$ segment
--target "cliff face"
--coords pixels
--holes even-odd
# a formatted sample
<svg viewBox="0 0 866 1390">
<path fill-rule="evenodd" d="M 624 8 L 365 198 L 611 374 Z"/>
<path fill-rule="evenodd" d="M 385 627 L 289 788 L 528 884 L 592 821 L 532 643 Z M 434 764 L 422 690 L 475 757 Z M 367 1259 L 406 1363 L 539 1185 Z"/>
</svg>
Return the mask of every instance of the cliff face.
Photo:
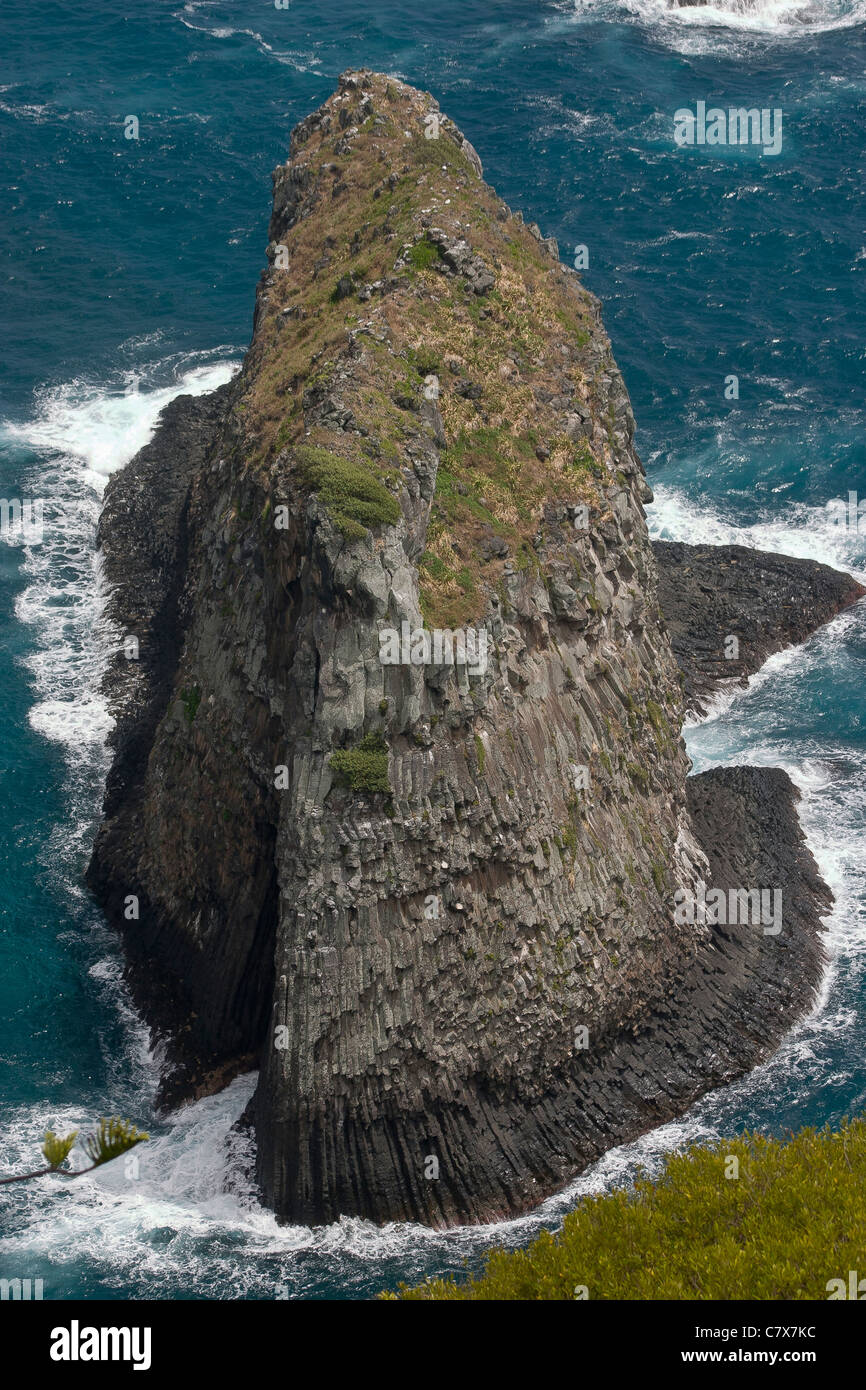
<svg viewBox="0 0 866 1390">
<path fill-rule="evenodd" d="M 356 72 L 293 134 L 291 162 L 275 171 L 268 267 L 259 286 L 252 343 L 239 378 L 209 401 L 175 401 L 153 443 L 110 484 L 101 529 L 117 622 L 142 640 L 137 664 L 118 656 L 109 674 L 116 757 L 88 880 L 125 937 L 132 986 L 148 1018 L 170 1035 L 164 1099 L 205 1093 L 248 1066 L 262 1068 L 247 1122 L 256 1128 L 258 1177 L 265 1200 L 286 1220 L 321 1221 L 345 1214 L 436 1223 L 481 1219 L 533 1204 L 599 1152 L 740 1066 L 716 1049 L 653 1105 L 616 1070 L 647 1017 L 672 1005 L 713 944 L 706 926 L 675 924 L 671 896 L 709 873 L 686 810 L 681 684 L 658 610 L 655 568 L 641 505 L 650 495 L 633 447 L 633 415 L 593 298 L 547 243 L 484 184 L 477 154 L 428 97 L 382 76 Z M 472 627 L 484 634 L 475 661 L 405 659 L 424 630 Z M 617 1080 L 593 1102 L 593 1069 Z"/>
</svg>

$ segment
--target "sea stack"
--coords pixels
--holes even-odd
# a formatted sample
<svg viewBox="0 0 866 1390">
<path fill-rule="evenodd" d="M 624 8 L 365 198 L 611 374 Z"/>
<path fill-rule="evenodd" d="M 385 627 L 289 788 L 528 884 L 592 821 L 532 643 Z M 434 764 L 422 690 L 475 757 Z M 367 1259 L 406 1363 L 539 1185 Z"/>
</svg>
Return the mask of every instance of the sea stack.
<svg viewBox="0 0 866 1390">
<path fill-rule="evenodd" d="M 109 484 L 100 532 L 119 644 L 105 683 L 116 719 L 113 762 L 88 882 L 124 937 L 134 998 L 168 1045 L 162 1100 L 168 1105 L 215 1090 L 241 1070 L 260 1069 L 245 1124 L 253 1127 L 261 1198 L 283 1221 L 317 1223 L 347 1215 L 438 1224 L 485 1220 L 531 1207 L 610 1146 L 678 1113 L 694 1096 L 755 1064 L 809 1001 L 822 959 L 813 931 L 827 896 L 797 829 L 789 780 L 756 772 L 719 779 L 721 806 L 746 837 L 715 863 L 698 842 L 687 797 L 682 682 L 661 613 L 643 506 L 652 497 L 633 443 L 633 413 L 594 299 L 547 239 L 486 185 L 477 151 L 430 97 L 390 77 L 357 70 L 292 135 L 290 161 L 276 170 L 266 269 L 258 287 L 252 342 L 238 377 L 213 397 L 174 401 L 151 444 Z M 678 920 L 673 901 L 734 866 L 763 875 L 800 906 L 781 938 Z M 694 808 L 705 841 L 713 822 L 711 773 Z M 759 845 L 757 804 L 777 817 Z M 136 662 L 122 648 L 127 635 L 139 638 Z"/>
</svg>

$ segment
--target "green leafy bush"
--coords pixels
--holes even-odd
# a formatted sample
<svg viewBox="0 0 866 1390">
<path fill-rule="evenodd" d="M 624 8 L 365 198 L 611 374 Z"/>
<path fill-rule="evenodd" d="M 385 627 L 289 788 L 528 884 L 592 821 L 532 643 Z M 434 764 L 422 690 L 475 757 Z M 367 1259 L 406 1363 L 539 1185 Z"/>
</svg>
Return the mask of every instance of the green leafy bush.
<svg viewBox="0 0 866 1390">
<path fill-rule="evenodd" d="M 399 501 L 366 465 L 313 446 L 301 445 L 296 449 L 296 458 L 302 478 L 309 487 L 318 492 L 335 524 L 350 539 L 361 539 L 372 526 L 396 523 L 400 515 Z"/>
<path fill-rule="evenodd" d="M 357 792 L 374 793 L 379 792 L 390 793 L 391 789 L 388 777 L 388 757 L 387 746 L 380 732 L 371 732 L 364 737 L 355 749 L 340 750 L 332 754 L 329 761 L 341 784 Z"/>
<path fill-rule="evenodd" d="M 849 1282 L 849 1270 L 866 1274 L 866 1121 L 845 1121 L 838 1131 L 806 1129 L 784 1141 L 749 1134 L 670 1156 L 658 1180 L 640 1179 L 634 1188 L 583 1198 L 556 1235 L 545 1232 L 525 1250 L 490 1252 L 483 1275 L 458 1285 L 452 1278 L 382 1296 L 416 1300 L 571 1300 L 577 1297 L 612 1300 L 825 1300 Z"/>
</svg>

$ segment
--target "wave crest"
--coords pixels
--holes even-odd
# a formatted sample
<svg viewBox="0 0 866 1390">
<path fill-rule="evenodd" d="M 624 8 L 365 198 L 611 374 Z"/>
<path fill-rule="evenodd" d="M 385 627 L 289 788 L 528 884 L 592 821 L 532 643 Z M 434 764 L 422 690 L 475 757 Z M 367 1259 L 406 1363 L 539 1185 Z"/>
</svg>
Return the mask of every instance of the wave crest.
<svg viewBox="0 0 866 1390">
<path fill-rule="evenodd" d="M 717 0 L 713 3 L 678 4 L 675 0 L 573 0 L 569 7 L 576 16 L 618 18 L 625 12 L 673 49 L 688 54 L 709 52 L 738 38 L 788 40 L 807 39 L 817 34 L 849 28 L 866 23 L 866 0 Z"/>
</svg>

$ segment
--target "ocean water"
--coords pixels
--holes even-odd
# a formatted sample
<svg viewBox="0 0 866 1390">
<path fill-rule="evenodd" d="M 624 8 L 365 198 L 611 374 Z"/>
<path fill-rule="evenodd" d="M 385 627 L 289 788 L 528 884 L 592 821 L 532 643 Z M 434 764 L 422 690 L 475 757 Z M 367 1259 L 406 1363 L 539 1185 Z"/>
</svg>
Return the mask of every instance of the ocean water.
<svg viewBox="0 0 866 1390">
<path fill-rule="evenodd" d="M 826 924 L 832 960 L 817 1007 L 770 1062 L 738 1084 L 706 1097 L 681 1120 L 613 1153 L 526 1219 L 445 1233 L 347 1220 L 323 1229 L 280 1228 L 244 1188 L 228 1133 L 254 1085 L 249 1077 L 159 1123 L 150 1109 L 158 1060 L 123 991 L 118 944 L 81 887 L 106 767 L 107 714 L 97 688 L 110 635 L 93 537 L 105 480 L 147 440 L 162 404 L 180 391 L 208 391 L 235 371 L 249 337 L 255 283 L 264 260 L 272 167 L 286 158 L 290 127 L 329 94 L 344 67 L 372 65 L 432 91 L 481 152 L 487 178 L 571 257 L 579 244 L 590 251 L 584 281 L 598 295 L 639 422 L 638 442 L 654 487 L 653 534 L 687 540 L 738 541 L 866 571 L 866 534 L 839 524 L 831 501 L 866 492 L 864 400 L 866 5 L 862 0 L 744 0 L 672 11 L 660 0 L 446 0 L 424 7 L 374 0 L 367 6 L 295 0 L 284 11 L 262 0 L 5 2 L 0 19 L 0 150 L 3 360 L 0 382 L 0 496 L 44 499 L 43 544 L 0 543 L 0 844 L 5 875 L 0 900 L 0 1169 L 32 1167 L 43 1129 L 85 1127 L 103 1113 L 123 1113 L 154 1134 L 132 1162 L 65 1185 L 44 1181 L 0 1192 L 0 1273 L 44 1279 L 46 1298 L 355 1298 L 434 1274 L 474 1267 L 489 1244 L 519 1245 L 558 1221 L 581 1193 L 624 1181 L 690 1139 L 754 1127 L 773 1133 L 837 1120 L 866 1106 L 866 606 L 842 615 L 801 648 L 774 658 L 744 692 L 725 695 L 687 738 L 696 769 L 741 760 L 784 766 L 803 791 L 802 823 L 837 902 Z M 783 147 L 777 158 L 750 147 L 675 147 L 673 112 L 697 103 L 783 109 Z M 139 140 L 123 138 L 127 116 L 138 116 Z M 725 399 L 727 376 L 739 377 L 739 399 Z"/>
</svg>

